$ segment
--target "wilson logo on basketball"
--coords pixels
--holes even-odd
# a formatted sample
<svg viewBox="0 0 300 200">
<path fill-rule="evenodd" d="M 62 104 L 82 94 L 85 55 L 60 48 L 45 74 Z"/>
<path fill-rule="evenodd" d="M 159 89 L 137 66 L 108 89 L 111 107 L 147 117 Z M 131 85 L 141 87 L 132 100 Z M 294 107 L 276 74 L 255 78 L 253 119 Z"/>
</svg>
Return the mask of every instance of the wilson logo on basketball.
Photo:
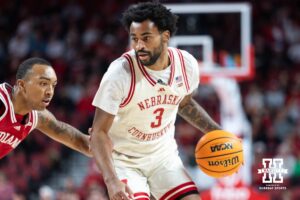
<svg viewBox="0 0 300 200">
<path fill-rule="evenodd" d="M 211 148 L 211 152 L 221 151 L 224 150 L 233 149 L 233 144 L 231 143 L 221 143 L 223 144 L 219 144 L 209 147 Z"/>
<path fill-rule="evenodd" d="M 216 130 L 210 132 L 206 134 L 199 140 L 195 149 L 195 156 L 197 164 L 202 171 L 208 175 L 216 178 L 230 175 L 238 171 L 244 161 L 243 154 L 243 148 L 241 139 L 237 138 L 234 134 L 221 130 Z"/>
<path fill-rule="evenodd" d="M 238 163 L 239 163 L 239 158 L 238 156 L 234 156 L 236 157 L 229 158 L 225 160 L 224 160 L 208 161 L 208 165 L 211 166 L 217 166 L 221 165 L 225 167 L 235 165 Z"/>
</svg>

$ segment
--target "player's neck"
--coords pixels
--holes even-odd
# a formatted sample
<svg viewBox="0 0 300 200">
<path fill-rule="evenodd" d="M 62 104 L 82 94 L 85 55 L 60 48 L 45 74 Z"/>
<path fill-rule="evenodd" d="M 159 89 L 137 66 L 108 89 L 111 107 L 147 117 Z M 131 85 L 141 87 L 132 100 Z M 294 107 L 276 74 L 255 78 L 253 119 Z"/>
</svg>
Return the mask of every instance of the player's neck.
<svg viewBox="0 0 300 200">
<path fill-rule="evenodd" d="M 28 114 L 31 110 L 28 108 L 27 108 L 25 99 L 23 97 L 19 92 L 17 88 L 14 86 L 12 91 L 11 94 L 11 99 L 14 109 L 15 114 L 24 115 Z"/>
<path fill-rule="evenodd" d="M 153 65 L 149 66 L 146 67 L 150 69 L 153 70 L 158 71 L 166 69 L 170 64 L 170 60 L 168 54 L 166 50 L 164 50 L 161 54 L 161 55 Z"/>
</svg>

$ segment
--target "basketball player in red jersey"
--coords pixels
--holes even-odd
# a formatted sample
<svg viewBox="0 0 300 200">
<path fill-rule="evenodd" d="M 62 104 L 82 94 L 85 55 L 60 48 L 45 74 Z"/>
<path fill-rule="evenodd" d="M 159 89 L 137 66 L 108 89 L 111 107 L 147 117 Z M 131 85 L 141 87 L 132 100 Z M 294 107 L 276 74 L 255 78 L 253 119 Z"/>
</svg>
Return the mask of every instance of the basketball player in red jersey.
<svg viewBox="0 0 300 200">
<path fill-rule="evenodd" d="M 16 148 L 29 134 L 35 128 L 39 130 L 51 138 L 63 144 L 88 156 L 92 156 L 89 149 L 89 136 L 85 135 L 75 128 L 67 124 L 56 119 L 53 114 L 46 109 L 50 102 L 54 94 L 54 90 L 57 83 L 56 73 L 49 62 L 40 58 L 29 58 L 19 65 L 16 76 L 16 82 L 13 87 L 6 83 L 0 84 L 0 159 Z"/>
<path fill-rule="evenodd" d="M 188 52 L 178 49 L 168 47 L 169 39 L 176 29 L 177 17 L 162 5 L 158 3 L 140 3 L 129 8 L 123 15 L 123 22 L 129 32 L 133 49 L 125 53 L 119 58 L 112 62 L 104 76 L 94 99 L 93 104 L 96 108 L 91 137 L 91 148 L 97 163 L 102 172 L 108 191 L 111 200 L 127 200 L 133 198 L 137 200 L 146 200 L 152 198 L 163 200 L 173 200 L 177 199 L 192 200 L 200 200 L 197 188 L 185 169 L 179 156 L 176 142 L 174 137 L 175 131 L 175 122 L 177 113 L 204 133 L 221 128 L 217 123 L 212 120 L 202 107 L 198 105 L 192 97 L 193 92 L 199 85 L 199 72 L 197 60 Z"/>
</svg>

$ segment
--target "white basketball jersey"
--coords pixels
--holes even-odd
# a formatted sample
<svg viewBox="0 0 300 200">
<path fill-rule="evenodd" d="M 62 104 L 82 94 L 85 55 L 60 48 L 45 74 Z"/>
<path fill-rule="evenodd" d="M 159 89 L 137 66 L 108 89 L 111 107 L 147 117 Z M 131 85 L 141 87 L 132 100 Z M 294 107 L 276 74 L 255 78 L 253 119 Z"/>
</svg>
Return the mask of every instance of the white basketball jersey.
<svg viewBox="0 0 300 200">
<path fill-rule="evenodd" d="M 189 58 L 186 58 L 181 50 L 169 47 L 168 52 L 171 63 L 170 68 L 170 79 L 165 83 L 159 80 L 152 78 L 145 68 L 136 58 L 134 49 L 122 55 L 124 57 L 122 65 L 130 68 L 131 78 L 129 91 L 127 96 L 120 105 L 109 134 L 113 142 L 114 150 L 127 155 L 137 157 L 141 157 L 146 155 L 174 151 L 178 148 L 174 136 L 174 125 L 176 118 L 179 104 L 186 95 L 191 93 L 195 89 L 194 85 L 198 85 L 199 79 L 196 79 L 198 82 L 191 85 L 192 77 L 188 77 L 186 70 L 198 72 L 198 69 L 191 70 L 199 65 L 191 66 L 191 63 L 195 64 L 195 62 L 186 62 L 192 56 L 188 53 Z M 103 105 L 98 105 L 95 97 L 93 104 L 101 109 L 106 110 Z M 199 78 L 199 73 L 195 75 Z M 105 94 L 99 94 L 100 96 Z"/>
</svg>

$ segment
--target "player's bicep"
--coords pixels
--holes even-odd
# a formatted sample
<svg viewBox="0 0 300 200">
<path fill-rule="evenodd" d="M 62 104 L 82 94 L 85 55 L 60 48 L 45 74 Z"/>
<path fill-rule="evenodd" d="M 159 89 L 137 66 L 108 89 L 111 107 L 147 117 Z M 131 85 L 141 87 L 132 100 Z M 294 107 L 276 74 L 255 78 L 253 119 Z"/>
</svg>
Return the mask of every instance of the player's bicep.
<svg viewBox="0 0 300 200">
<path fill-rule="evenodd" d="M 88 156 L 90 156 L 89 141 L 89 137 L 81 132 L 79 130 L 72 126 L 64 122 L 60 121 L 55 118 L 53 114 L 46 110 L 42 111 L 38 111 L 38 120 L 37 129 L 39 130 L 46 135 L 54 140 L 63 144 Z"/>
<path fill-rule="evenodd" d="M 179 106 L 179 110 L 187 105 L 191 103 L 193 96 L 195 92 L 195 91 L 185 96 L 181 102 L 180 102 Z"/>
<path fill-rule="evenodd" d="M 54 115 L 50 112 L 47 110 L 43 110 L 45 111 L 39 111 L 38 114 L 38 120 L 37 129 L 39 130 L 50 137 L 56 140 L 62 141 L 63 140 L 67 140 L 71 139 L 69 137 L 74 135 L 77 134 L 78 130 L 67 124 L 56 119 Z"/>
<path fill-rule="evenodd" d="M 121 93 L 122 95 L 120 88 L 119 88 L 117 83 L 112 81 L 111 81 L 106 80 L 102 81 L 100 86 L 96 94 L 92 103 L 95 107 L 98 107 L 107 112 L 114 114 L 116 114 L 118 110 L 122 100 Z"/>
<path fill-rule="evenodd" d="M 44 134 L 57 141 L 59 141 L 65 144 L 69 143 L 73 143 L 76 140 L 80 141 L 83 135 L 80 134 L 80 131 L 68 124 L 57 120 L 53 114 L 47 110 L 43 110 L 45 111 L 39 111 L 38 114 L 38 120 L 37 129 L 44 133 Z"/>
<path fill-rule="evenodd" d="M 57 120 L 52 113 L 47 110 L 43 110 L 45 111 L 39 111 L 38 114 L 38 120 L 37 129 L 41 131 L 43 133 L 51 138 L 57 140 L 55 141 L 60 141 L 64 143 L 69 143 L 67 142 L 73 141 L 75 133 L 73 132 L 78 132 L 78 131 L 69 125 L 63 122 Z"/>
<path fill-rule="evenodd" d="M 190 95 L 187 95 L 187 97 L 186 95 L 180 103 L 179 106 L 179 110 L 187 104 L 189 103 L 190 99 Z"/>
<path fill-rule="evenodd" d="M 44 110 L 42 111 L 38 111 L 38 121 L 37 126 L 36 128 L 43 132 L 49 132 L 49 130 L 54 129 L 57 127 L 56 123 L 56 119 L 48 110 Z"/>
<path fill-rule="evenodd" d="M 112 125 L 115 115 L 113 115 L 97 107 L 96 107 L 94 119 L 92 127 L 92 131 L 93 133 L 97 133 L 101 132 L 108 133 L 108 132 Z"/>
</svg>

